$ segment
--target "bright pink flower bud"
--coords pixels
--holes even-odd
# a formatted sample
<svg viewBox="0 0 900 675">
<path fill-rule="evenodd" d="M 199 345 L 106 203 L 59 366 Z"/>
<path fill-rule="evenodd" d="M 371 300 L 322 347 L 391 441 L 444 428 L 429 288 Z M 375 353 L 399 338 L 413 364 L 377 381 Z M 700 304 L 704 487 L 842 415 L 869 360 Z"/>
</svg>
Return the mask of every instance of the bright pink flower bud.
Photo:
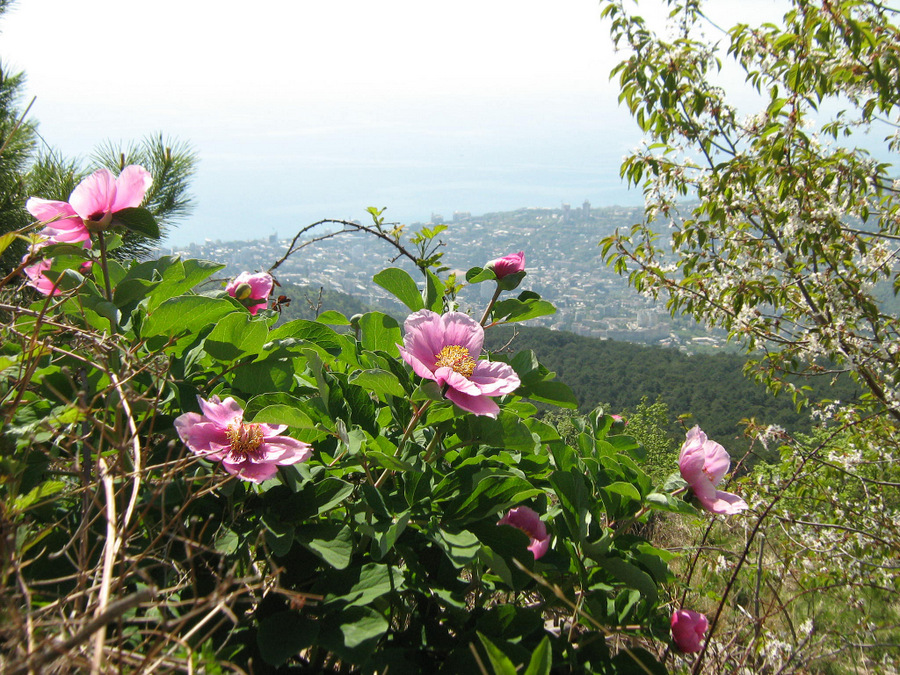
<svg viewBox="0 0 900 675">
<path fill-rule="evenodd" d="M 525 267 L 525 259 L 524 252 L 518 252 L 491 261 L 487 263 L 486 268 L 492 270 L 498 280 L 515 273 L 524 271 Z"/>
<path fill-rule="evenodd" d="M 226 285 L 226 292 L 240 301 L 245 305 L 252 315 L 256 315 L 258 311 L 265 308 L 268 299 L 273 289 L 274 281 L 270 274 L 264 273 L 251 274 L 247 272 L 243 272 Z"/>
<path fill-rule="evenodd" d="M 543 556 L 549 548 L 550 540 L 545 524 L 534 510 L 526 506 L 521 506 L 512 509 L 499 521 L 497 525 L 510 525 L 525 532 L 531 539 L 528 549 L 533 553 L 535 561 Z"/>
<path fill-rule="evenodd" d="M 703 508 L 710 512 L 718 514 L 736 514 L 748 508 L 746 502 L 736 495 L 715 489 L 730 468 L 730 457 L 721 445 L 708 439 L 699 426 L 695 426 L 687 434 L 686 440 L 681 449 L 679 460 L 679 467 L 682 477 L 688 484 L 698 499 Z"/>
<path fill-rule="evenodd" d="M 671 630 L 673 639 L 677 648 L 681 651 L 687 653 L 699 652 L 704 635 L 708 627 L 708 620 L 704 614 L 688 610 L 674 610 L 671 619 Z"/>
</svg>

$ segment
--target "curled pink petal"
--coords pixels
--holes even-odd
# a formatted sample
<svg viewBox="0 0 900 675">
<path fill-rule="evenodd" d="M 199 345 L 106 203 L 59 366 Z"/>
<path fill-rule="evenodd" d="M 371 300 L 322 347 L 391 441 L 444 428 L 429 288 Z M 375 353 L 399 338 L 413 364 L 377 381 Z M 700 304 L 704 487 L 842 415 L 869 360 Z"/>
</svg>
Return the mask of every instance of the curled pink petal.
<svg viewBox="0 0 900 675">
<path fill-rule="evenodd" d="M 710 512 L 720 514 L 736 514 L 748 508 L 746 502 L 735 495 L 715 489 L 730 468 L 730 459 L 724 448 L 719 444 L 708 439 L 699 426 L 695 426 L 687 434 L 679 456 L 679 469 L 682 477 L 694 492 L 703 508 Z"/>
<path fill-rule="evenodd" d="M 702 641 L 705 633 L 708 628 L 708 620 L 704 614 L 684 609 L 673 611 L 670 623 L 673 639 L 677 648 L 681 651 L 687 653 L 699 652 L 702 647 Z"/>
<path fill-rule="evenodd" d="M 82 220 L 68 202 L 49 200 L 32 197 L 26 203 L 26 210 L 39 221 L 47 224 L 38 232 L 39 236 L 48 238 L 48 243 L 78 243 L 85 242 L 85 247 L 90 249 L 90 234 Z"/>
<path fill-rule="evenodd" d="M 465 411 L 480 415 L 497 416 L 500 407 L 489 397 L 512 393 L 520 386 L 520 380 L 509 364 L 480 360 L 484 337 L 483 327 L 466 314 L 455 312 L 439 315 L 429 310 L 421 310 L 409 316 L 404 325 L 404 345 L 398 346 L 402 357 L 420 377 L 435 381 L 445 389 L 445 396 Z"/>
<path fill-rule="evenodd" d="M 179 437 L 191 451 L 209 460 L 221 462 L 227 472 L 244 480 L 258 483 L 271 478 L 277 474 L 277 467 L 295 464 L 308 460 L 312 453 L 312 446 L 296 439 L 280 434 L 284 426 L 248 423 L 243 422 L 243 410 L 231 396 L 222 401 L 216 395 L 207 400 L 198 397 L 202 414 L 190 412 L 182 414 L 175 420 L 174 425 Z"/>
<path fill-rule="evenodd" d="M 138 165 L 129 165 L 123 169 L 115 183 L 116 187 L 115 197 L 110 209 L 114 213 L 127 208 L 139 207 L 143 201 L 146 193 L 152 184 L 152 176 L 147 170 Z"/>
<path fill-rule="evenodd" d="M 448 389 L 445 395 L 447 399 L 451 401 L 464 411 L 470 412 L 476 415 L 482 415 L 496 418 L 500 410 L 498 404 L 493 399 L 488 396 L 472 396 L 454 389 Z"/>
<path fill-rule="evenodd" d="M 549 548 L 550 540 L 545 524 L 540 518 L 539 514 L 527 506 L 520 506 L 512 509 L 499 521 L 497 525 L 508 525 L 518 528 L 527 534 L 531 540 L 528 549 L 533 553 L 535 561 L 543 556 Z"/>
</svg>

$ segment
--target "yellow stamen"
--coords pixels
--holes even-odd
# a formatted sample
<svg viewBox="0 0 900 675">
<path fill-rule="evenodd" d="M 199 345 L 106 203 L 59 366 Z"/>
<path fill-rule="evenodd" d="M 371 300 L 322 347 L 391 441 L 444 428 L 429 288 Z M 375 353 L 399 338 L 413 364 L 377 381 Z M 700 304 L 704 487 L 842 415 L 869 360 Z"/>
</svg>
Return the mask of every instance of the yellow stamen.
<svg viewBox="0 0 900 675">
<path fill-rule="evenodd" d="M 244 424 L 240 419 L 226 427 L 226 436 L 231 444 L 232 454 L 237 458 L 245 458 L 249 455 L 254 455 L 263 442 L 263 434 L 259 424 Z"/>
<path fill-rule="evenodd" d="M 471 377 L 476 365 L 475 360 L 470 357 L 468 349 L 458 345 L 448 345 L 441 349 L 439 353 L 435 355 L 436 360 L 435 367 L 448 367 L 467 378 Z"/>
</svg>

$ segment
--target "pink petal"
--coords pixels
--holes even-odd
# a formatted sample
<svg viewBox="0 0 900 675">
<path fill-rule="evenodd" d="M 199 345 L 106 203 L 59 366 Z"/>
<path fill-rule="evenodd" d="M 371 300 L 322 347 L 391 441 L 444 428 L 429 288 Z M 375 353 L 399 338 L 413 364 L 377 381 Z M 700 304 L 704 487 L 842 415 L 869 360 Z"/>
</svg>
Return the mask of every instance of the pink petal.
<svg viewBox="0 0 900 675">
<path fill-rule="evenodd" d="M 702 451 L 702 446 L 688 446 L 686 442 L 681 451 L 679 458 L 679 469 L 682 477 L 690 486 L 700 480 L 708 481 L 703 473 L 704 464 L 706 459 Z"/>
<path fill-rule="evenodd" d="M 528 548 L 532 553 L 535 560 L 539 559 L 546 553 L 549 548 L 550 543 L 550 539 L 549 537 L 539 540 L 533 539 Z"/>
<path fill-rule="evenodd" d="M 431 364 L 430 367 L 417 358 L 414 353 L 399 345 L 397 345 L 402 357 L 413 369 L 416 374 L 423 378 L 432 380 L 436 379 L 433 371 L 435 358 L 432 356 L 429 360 Z"/>
<path fill-rule="evenodd" d="M 49 200 L 33 197 L 27 200 L 26 207 L 30 214 L 40 221 L 45 222 L 53 220 L 60 220 L 75 217 L 78 215 L 69 203 L 55 200 Z"/>
<path fill-rule="evenodd" d="M 82 220 L 79 218 L 60 221 L 56 221 L 51 224 L 46 226 L 39 231 L 38 235 L 46 237 L 50 240 L 48 243 L 84 243 L 84 248 L 91 248 L 92 244 L 91 240 L 90 233 L 84 225 Z"/>
<path fill-rule="evenodd" d="M 441 347 L 449 345 L 457 345 L 467 348 L 471 359 L 478 359 L 482 351 L 484 336 L 483 328 L 476 320 L 466 314 L 458 312 L 449 312 L 440 317 L 442 329 L 442 343 Z"/>
<path fill-rule="evenodd" d="M 281 434 L 288 428 L 287 425 L 272 425 L 260 423 L 257 423 L 265 439 L 273 436 L 277 436 Z"/>
<path fill-rule="evenodd" d="M 470 379 L 478 386 L 482 394 L 494 396 L 511 393 L 517 389 L 521 383 L 519 378 L 511 366 L 501 362 L 491 362 L 483 360 L 479 360 Z"/>
<path fill-rule="evenodd" d="M 264 273 L 259 273 L 251 274 L 247 272 L 243 272 L 228 283 L 226 287 L 226 291 L 230 296 L 235 296 L 236 290 L 239 286 L 246 283 L 250 286 L 251 291 L 249 297 L 253 299 L 264 300 L 270 296 L 274 286 L 274 281 L 270 274 Z"/>
<path fill-rule="evenodd" d="M 35 264 L 24 268 L 23 271 L 29 279 L 28 285 L 34 288 L 45 295 L 58 295 L 62 292 L 56 286 L 55 282 L 47 277 L 44 272 L 50 269 L 52 265 L 49 260 L 42 260 Z"/>
<path fill-rule="evenodd" d="M 542 557 L 549 548 L 550 538 L 547 532 L 545 523 L 540 518 L 539 514 L 527 506 L 520 506 L 510 510 L 498 523 L 513 526 L 524 532 L 532 539 L 528 548 L 533 554 L 535 559 Z"/>
<path fill-rule="evenodd" d="M 270 463 L 280 465 L 290 465 L 305 461 L 312 455 L 312 447 L 308 444 L 287 436 L 278 436 L 273 438 L 266 438 L 259 449 L 265 458 L 258 463 Z"/>
<path fill-rule="evenodd" d="M 276 465 L 269 463 L 258 464 L 247 461 L 236 463 L 232 463 L 227 461 L 222 461 L 222 465 L 227 472 L 233 475 L 237 475 L 241 479 L 256 483 L 260 483 L 273 477 L 277 474 L 277 469 Z"/>
<path fill-rule="evenodd" d="M 525 259 L 524 252 L 520 251 L 491 261 L 485 266 L 493 270 L 497 279 L 501 279 L 508 275 L 523 271 L 525 267 Z"/>
<path fill-rule="evenodd" d="M 204 416 L 209 420 L 221 426 L 223 429 L 237 420 L 241 419 L 243 415 L 243 410 L 233 398 L 229 397 L 222 401 L 215 395 L 211 397 L 209 401 L 205 401 L 198 395 L 197 399 Z"/>
<path fill-rule="evenodd" d="M 423 365 L 429 372 L 433 372 L 438 353 L 449 343 L 445 342 L 440 315 L 428 310 L 420 310 L 408 316 L 404 324 L 404 343 L 405 351 L 416 361 Z M 415 371 L 415 365 L 413 361 L 406 359 L 413 367 Z M 417 374 L 423 377 L 427 377 L 417 370 Z"/>
<path fill-rule="evenodd" d="M 274 282 L 273 278 L 268 273 L 257 273 L 249 276 L 246 281 L 250 286 L 252 291 L 250 297 L 263 300 L 268 298 L 273 290 Z"/>
<path fill-rule="evenodd" d="M 114 199 L 109 210 L 114 213 L 123 209 L 136 207 L 140 206 L 148 189 L 152 183 L 152 176 L 146 169 L 137 165 L 130 165 L 124 168 L 115 182 L 115 188 Z"/>
<path fill-rule="evenodd" d="M 707 440 L 703 446 L 703 451 L 705 458 L 704 470 L 707 474 L 714 485 L 719 484 L 730 467 L 730 457 L 723 446 L 711 440 Z"/>
<path fill-rule="evenodd" d="M 749 508 L 747 503 L 741 498 L 734 494 L 722 491 L 715 491 L 712 499 L 702 496 L 698 494 L 698 498 L 702 506 L 709 512 L 724 515 L 731 515 L 739 513 Z"/>
<path fill-rule="evenodd" d="M 111 213 L 111 207 L 116 197 L 116 179 L 109 170 L 101 169 L 82 180 L 70 195 L 69 202 L 76 213 L 84 219 L 90 219 L 100 214 Z"/>
<path fill-rule="evenodd" d="M 175 419 L 174 425 L 179 436 L 188 448 L 197 454 L 208 455 L 212 453 L 219 453 L 230 448 L 230 442 L 226 436 L 224 428 L 214 423 L 208 421 L 202 416 L 195 413 L 186 413 Z"/>
<path fill-rule="evenodd" d="M 448 367 L 442 366 L 435 371 L 435 378 L 439 385 L 447 384 L 450 388 L 471 396 L 479 396 L 483 394 L 477 384 L 476 384 L 461 374 Z"/>
<path fill-rule="evenodd" d="M 701 642 L 708 627 L 708 621 L 705 615 L 689 610 L 676 610 L 673 614 L 670 622 L 673 639 L 679 650 L 688 653 L 699 652 L 701 648 Z"/>
<path fill-rule="evenodd" d="M 446 393 L 446 397 L 462 409 L 477 415 L 484 415 L 496 418 L 499 411 L 499 407 L 489 396 L 471 396 L 453 389 L 449 389 Z"/>
</svg>

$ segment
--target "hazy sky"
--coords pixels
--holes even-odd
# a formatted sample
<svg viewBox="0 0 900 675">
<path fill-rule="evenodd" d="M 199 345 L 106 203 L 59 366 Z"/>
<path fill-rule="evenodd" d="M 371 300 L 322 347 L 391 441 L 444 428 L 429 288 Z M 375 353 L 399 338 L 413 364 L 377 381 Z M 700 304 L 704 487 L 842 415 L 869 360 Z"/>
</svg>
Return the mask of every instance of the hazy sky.
<svg viewBox="0 0 900 675">
<path fill-rule="evenodd" d="M 366 206 L 388 207 L 387 217 L 403 221 L 427 220 L 432 211 L 450 217 L 455 209 L 478 213 L 528 206 L 558 207 L 561 202 L 640 203 L 640 194 L 626 192 L 617 175 L 621 157 L 641 140 L 635 125 L 616 102 L 618 91 L 607 75 L 616 61 L 597 0 L 258 0 L 251 2 L 80 0 L 19 0 L 0 22 L 0 56 L 6 64 L 27 72 L 27 99 L 37 96 L 32 113 L 48 143 L 69 156 L 87 155 L 100 141 L 126 141 L 159 131 L 192 144 L 201 158 L 193 188 L 197 209 L 170 238 L 174 243 L 290 234 L 319 218 L 365 218 Z"/>
</svg>

